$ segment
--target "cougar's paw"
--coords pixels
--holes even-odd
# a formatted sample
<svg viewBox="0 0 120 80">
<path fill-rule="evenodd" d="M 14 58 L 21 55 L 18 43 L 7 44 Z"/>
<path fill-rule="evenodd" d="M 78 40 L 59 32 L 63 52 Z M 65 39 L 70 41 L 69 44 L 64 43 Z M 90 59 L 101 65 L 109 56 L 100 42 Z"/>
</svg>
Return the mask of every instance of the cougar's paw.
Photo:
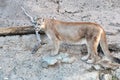
<svg viewBox="0 0 120 80">
<path fill-rule="evenodd" d="M 89 64 L 91 64 L 95 62 L 96 61 L 92 58 L 93 59 L 88 59 L 86 62 Z"/>
<path fill-rule="evenodd" d="M 89 56 L 87 55 L 88 56 L 84 56 L 80 59 L 84 61 L 88 60 Z"/>
</svg>

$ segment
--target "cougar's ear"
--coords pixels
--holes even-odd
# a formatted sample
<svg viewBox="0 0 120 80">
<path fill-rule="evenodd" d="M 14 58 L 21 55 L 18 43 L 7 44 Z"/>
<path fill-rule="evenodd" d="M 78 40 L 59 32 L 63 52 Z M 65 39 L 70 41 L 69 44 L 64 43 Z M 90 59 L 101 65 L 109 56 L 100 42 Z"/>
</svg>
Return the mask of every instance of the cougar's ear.
<svg viewBox="0 0 120 80">
<path fill-rule="evenodd" d="M 37 18 L 37 21 L 43 22 L 44 20 L 44 18 Z"/>
<path fill-rule="evenodd" d="M 56 19 L 55 15 L 53 18 L 54 19 Z"/>
<path fill-rule="evenodd" d="M 44 18 L 41 18 L 41 22 L 44 22 Z"/>
<path fill-rule="evenodd" d="M 44 18 L 37 18 L 36 21 L 38 25 L 40 25 L 44 22 Z"/>
<path fill-rule="evenodd" d="M 56 17 L 54 16 L 50 16 L 51 19 L 56 19 Z"/>
</svg>

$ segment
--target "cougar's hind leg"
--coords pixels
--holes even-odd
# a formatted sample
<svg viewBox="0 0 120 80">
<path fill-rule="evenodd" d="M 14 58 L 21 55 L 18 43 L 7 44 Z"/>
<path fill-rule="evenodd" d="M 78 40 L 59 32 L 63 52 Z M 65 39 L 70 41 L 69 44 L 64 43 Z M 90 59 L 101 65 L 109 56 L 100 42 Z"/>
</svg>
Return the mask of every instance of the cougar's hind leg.
<svg viewBox="0 0 120 80">
<path fill-rule="evenodd" d="M 90 40 L 91 39 L 87 40 L 87 45 L 88 49 L 89 59 L 88 58 L 87 63 L 93 63 L 99 60 L 100 58 L 98 55 L 97 49 L 100 39 L 100 35 L 98 35 L 94 37 Z"/>
<path fill-rule="evenodd" d="M 94 45 L 89 45 L 92 43 L 88 43 L 87 45 L 88 49 L 87 47 L 88 51 L 88 56 L 87 63 L 94 63 L 95 61 L 95 52 L 93 46 Z"/>
</svg>

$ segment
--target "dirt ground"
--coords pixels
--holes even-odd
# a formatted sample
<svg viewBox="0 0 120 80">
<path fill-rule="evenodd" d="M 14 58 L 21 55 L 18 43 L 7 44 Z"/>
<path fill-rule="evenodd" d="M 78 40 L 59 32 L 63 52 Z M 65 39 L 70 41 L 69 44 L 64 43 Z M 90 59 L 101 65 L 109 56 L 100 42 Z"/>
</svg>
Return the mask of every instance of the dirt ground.
<svg viewBox="0 0 120 80">
<path fill-rule="evenodd" d="M 81 56 L 80 53 L 82 53 L 81 48 L 79 45 L 61 45 L 61 51 L 64 53 L 69 53 L 70 55 L 74 55 L 76 59 L 73 63 L 69 64 L 63 63 L 59 63 L 52 66 L 47 67 L 49 68 L 44 68 L 41 66 L 42 60 L 44 57 L 50 54 L 50 50 L 52 46 L 52 45 L 47 44 L 45 45 L 41 48 L 40 48 L 36 54 L 30 54 L 32 49 L 36 43 L 36 38 L 34 34 L 30 35 L 26 35 L 18 36 L 20 35 L 14 36 L 4 36 L 6 37 L 1 36 L 0 39 L 0 80 L 101 80 L 97 78 L 100 76 L 100 71 L 95 71 L 97 70 L 88 71 L 90 70 L 92 65 L 88 64 L 80 60 Z M 109 45 L 110 44 L 114 44 L 119 47 L 120 47 L 120 21 L 120 1 L 118 0 L 67 0 L 0 0 L 0 27 L 10 27 L 14 26 L 18 27 L 20 26 L 31 25 L 30 21 L 23 12 L 20 7 L 23 6 L 30 15 L 45 18 L 53 18 L 53 17 L 58 20 L 67 21 L 80 21 L 91 22 L 95 22 L 99 24 L 104 28 L 107 33 L 107 40 Z M 111 80 L 115 79 L 116 80 L 120 80 L 120 67 L 116 70 L 108 72 L 106 72 L 102 79 L 102 80 Z M 120 52 L 114 52 L 114 51 L 111 53 L 120 58 Z M 47 43 L 49 42 L 46 35 L 42 35 L 43 40 L 47 39 Z M 112 35 L 108 34 L 109 33 L 115 33 L 118 32 L 117 34 Z M 108 77 L 113 77 L 110 79 L 108 79 Z"/>
</svg>

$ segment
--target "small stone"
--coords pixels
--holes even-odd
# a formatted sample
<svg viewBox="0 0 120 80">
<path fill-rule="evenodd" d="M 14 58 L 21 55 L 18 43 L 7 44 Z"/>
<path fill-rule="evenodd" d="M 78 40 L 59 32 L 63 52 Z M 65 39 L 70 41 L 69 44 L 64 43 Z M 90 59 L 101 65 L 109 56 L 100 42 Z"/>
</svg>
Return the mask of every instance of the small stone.
<svg viewBox="0 0 120 80">
<path fill-rule="evenodd" d="M 48 68 L 48 63 L 45 61 L 43 61 L 41 65 L 42 65 L 43 68 Z"/>
<path fill-rule="evenodd" d="M 104 76 L 104 80 L 112 80 L 112 75 L 108 74 L 105 74 Z"/>
<path fill-rule="evenodd" d="M 2 68 L 3 67 L 0 67 L 0 71 Z"/>
<path fill-rule="evenodd" d="M 101 66 L 99 65 L 94 65 L 93 67 L 97 70 L 101 70 Z"/>
<path fill-rule="evenodd" d="M 117 68 L 115 72 L 114 72 L 117 78 L 120 79 L 120 67 L 118 70 Z"/>
<path fill-rule="evenodd" d="M 8 80 L 7 76 L 6 78 L 5 76 L 4 80 Z"/>
</svg>

